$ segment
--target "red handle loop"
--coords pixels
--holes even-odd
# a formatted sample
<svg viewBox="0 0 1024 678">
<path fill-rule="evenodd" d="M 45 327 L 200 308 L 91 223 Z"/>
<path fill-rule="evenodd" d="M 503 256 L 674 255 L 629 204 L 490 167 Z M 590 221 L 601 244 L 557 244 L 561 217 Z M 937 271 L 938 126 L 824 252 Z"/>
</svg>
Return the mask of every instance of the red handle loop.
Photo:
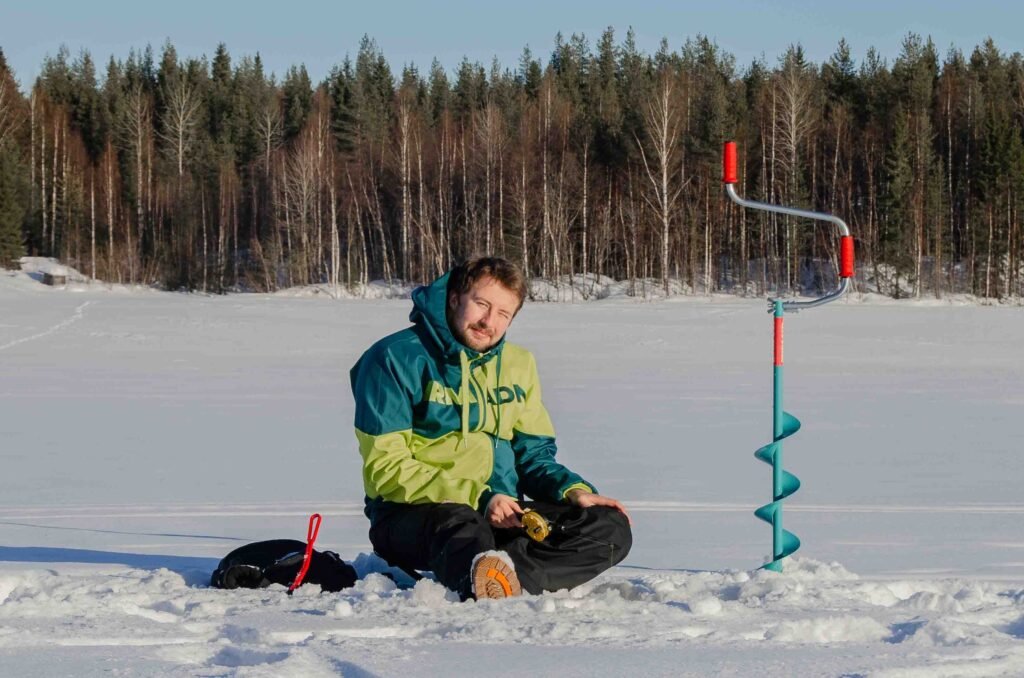
<svg viewBox="0 0 1024 678">
<path fill-rule="evenodd" d="M 293 591 L 301 585 L 308 571 L 310 564 L 314 545 L 317 538 L 322 520 L 322 516 L 318 513 L 314 513 L 310 517 L 307 535 L 307 544 L 303 559 L 302 566 L 295 579 L 289 587 L 287 592 L 290 596 Z"/>
<path fill-rule="evenodd" d="M 735 141 L 725 142 L 723 154 L 723 182 L 727 184 L 734 184 L 738 182 L 737 159 L 737 150 Z"/>
</svg>

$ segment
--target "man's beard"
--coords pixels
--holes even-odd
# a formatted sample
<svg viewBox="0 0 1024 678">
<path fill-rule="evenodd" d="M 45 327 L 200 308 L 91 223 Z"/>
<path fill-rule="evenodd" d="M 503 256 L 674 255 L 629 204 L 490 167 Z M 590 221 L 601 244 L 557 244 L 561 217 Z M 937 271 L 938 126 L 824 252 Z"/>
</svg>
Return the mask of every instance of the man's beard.
<svg viewBox="0 0 1024 678">
<path fill-rule="evenodd" d="M 471 338 L 482 344 L 484 349 L 489 349 L 495 345 L 496 341 L 493 335 L 493 331 L 486 327 L 478 324 L 472 324 L 468 326 L 463 338 L 463 344 L 472 347 Z M 474 330 L 485 333 L 485 338 L 477 338 L 469 333 Z"/>
</svg>

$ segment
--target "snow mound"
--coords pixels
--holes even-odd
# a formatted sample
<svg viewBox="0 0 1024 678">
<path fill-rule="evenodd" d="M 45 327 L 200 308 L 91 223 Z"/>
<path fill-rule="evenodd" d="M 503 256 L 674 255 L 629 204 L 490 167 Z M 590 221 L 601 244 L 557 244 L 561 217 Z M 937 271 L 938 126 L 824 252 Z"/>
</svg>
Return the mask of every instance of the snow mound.
<svg viewBox="0 0 1024 678">
<path fill-rule="evenodd" d="M 781 642 L 818 643 L 853 642 L 867 643 L 883 641 L 890 636 L 889 628 L 871 617 L 857 616 L 811 618 L 782 622 L 767 630 L 765 634 L 765 639 Z"/>
<path fill-rule="evenodd" d="M 38 274 L 40 280 L 43 274 L 48 274 L 54 276 L 64 276 L 70 281 L 86 282 L 88 278 L 75 269 L 60 263 L 57 259 L 45 257 L 26 257 L 21 258 L 19 261 L 21 271 L 29 275 Z"/>
<path fill-rule="evenodd" d="M 289 298 L 313 298 L 320 297 L 332 299 L 408 299 L 419 284 L 396 281 L 375 280 L 366 284 L 360 283 L 332 285 L 328 284 L 319 284 L 291 287 L 274 291 L 271 296 Z"/>
<path fill-rule="evenodd" d="M 41 644 L 69 647 L 123 647 L 189 670 L 246 669 L 246 675 L 327 675 L 340 659 L 369 658 L 395 640 L 413 654 L 439 642 L 462 646 L 590 646 L 634 648 L 657 652 L 684 647 L 707 648 L 725 657 L 740 648 L 842 645 L 863 658 L 885 655 L 890 676 L 911 676 L 928 667 L 935 675 L 992 675 L 1024 671 L 1024 654 L 1018 644 L 1024 632 L 1024 595 L 997 583 L 950 580 L 865 582 L 838 564 L 795 557 L 785 572 L 703 571 L 650 571 L 640 575 L 620 567 L 576 589 L 500 601 L 460 602 L 457 596 L 429 578 L 399 588 L 377 556 L 363 553 L 354 560 L 362 578 L 355 586 L 338 594 L 322 594 L 316 586 L 303 586 L 290 598 L 282 587 L 226 591 L 188 585 L 182 575 L 163 568 L 150 570 L 127 567 L 57 565 L 58 569 L 6 569 L 0 577 L 0 645 L 9 653 L 30 653 Z M 409 675 L 428 675 L 431 666 L 414 666 Z M 960 652 L 957 662 L 949 662 L 951 652 Z"/>
</svg>

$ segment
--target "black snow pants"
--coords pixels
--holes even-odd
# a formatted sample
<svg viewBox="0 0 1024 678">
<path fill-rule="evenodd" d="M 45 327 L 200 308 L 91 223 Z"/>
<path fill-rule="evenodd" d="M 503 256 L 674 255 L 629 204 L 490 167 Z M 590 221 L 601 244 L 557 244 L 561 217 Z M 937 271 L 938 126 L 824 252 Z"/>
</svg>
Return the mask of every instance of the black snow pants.
<svg viewBox="0 0 1024 678">
<path fill-rule="evenodd" d="M 493 528 L 480 513 L 465 505 L 452 503 L 422 504 L 376 503 L 369 512 L 371 517 L 370 539 L 375 551 L 392 565 L 407 570 L 432 571 L 438 581 L 465 599 L 470 597 L 470 568 L 475 555 L 490 550 L 503 550 L 510 556 L 523 589 L 532 594 L 578 586 L 620 562 L 627 556 L 632 543 L 632 535 L 627 518 L 615 509 L 600 506 L 587 508 L 526 501 L 519 504 L 525 509 L 535 509 L 552 523 L 552 532 L 544 542 L 535 542 L 521 529 Z"/>
</svg>

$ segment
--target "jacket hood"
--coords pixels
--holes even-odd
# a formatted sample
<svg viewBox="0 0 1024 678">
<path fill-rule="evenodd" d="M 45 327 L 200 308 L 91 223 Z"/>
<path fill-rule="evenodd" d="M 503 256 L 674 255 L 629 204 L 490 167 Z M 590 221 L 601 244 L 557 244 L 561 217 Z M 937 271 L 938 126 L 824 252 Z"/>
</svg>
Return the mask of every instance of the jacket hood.
<svg viewBox="0 0 1024 678">
<path fill-rule="evenodd" d="M 416 288 L 412 293 L 413 309 L 409 318 L 411 322 L 423 328 L 445 357 L 457 360 L 459 353 L 464 352 L 470 359 L 482 355 L 477 351 L 459 342 L 452 333 L 446 317 L 446 309 L 448 294 L 447 289 L 450 276 L 450 272 L 443 275 L 430 284 Z M 505 340 L 503 335 L 498 343 L 486 353 L 495 354 L 499 352 Z"/>
</svg>

